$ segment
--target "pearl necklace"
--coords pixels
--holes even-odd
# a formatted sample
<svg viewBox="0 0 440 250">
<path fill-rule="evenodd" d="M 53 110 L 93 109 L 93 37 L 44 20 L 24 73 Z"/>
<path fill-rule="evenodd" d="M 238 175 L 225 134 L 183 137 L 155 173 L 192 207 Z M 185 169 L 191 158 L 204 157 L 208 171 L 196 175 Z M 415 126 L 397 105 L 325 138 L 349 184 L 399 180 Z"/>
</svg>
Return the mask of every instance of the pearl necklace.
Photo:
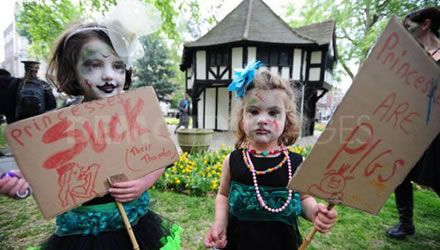
<svg viewBox="0 0 440 250">
<path fill-rule="evenodd" d="M 253 181 L 257 197 L 258 200 L 261 206 L 268 211 L 273 213 L 277 213 L 281 212 L 286 209 L 292 198 L 292 190 L 288 190 L 288 197 L 285 203 L 279 208 L 272 208 L 266 205 L 260 193 L 257 180 L 257 172 L 251 160 L 248 149 L 243 151 L 246 151 L 244 155 L 244 160 L 251 172 L 252 173 Z M 290 158 L 288 154 L 288 150 L 284 150 L 283 152 L 287 158 L 288 167 L 288 171 L 289 181 L 291 180 L 292 176 L 291 163 Z"/>
</svg>

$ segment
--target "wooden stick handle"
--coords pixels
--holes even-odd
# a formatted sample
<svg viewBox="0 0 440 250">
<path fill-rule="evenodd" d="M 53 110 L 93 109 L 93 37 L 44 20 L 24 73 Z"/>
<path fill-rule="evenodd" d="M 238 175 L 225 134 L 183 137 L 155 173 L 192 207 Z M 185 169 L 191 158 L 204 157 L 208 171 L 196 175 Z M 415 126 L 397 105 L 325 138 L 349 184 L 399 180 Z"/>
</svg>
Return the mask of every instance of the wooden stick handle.
<svg viewBox="0 0 440 250">
<path fill-rule="evenodd" d="M 314 226 L 311 231 L 307 234 L 302 243 L 298 249 L 299 250 L 303 250 L 307 249 L 308 246 L 312 240 L 317 231 L 317 230 Z M 327 206 L 327 210 L 331 210 L 334 207 L 335 203 L 329 203 Z"/>
<path fill-rule="evenodd" d="M 132 243 L 133 247 L 133 250 L 140 250 L 140 249 L 135 236 L 131 225 L 129 221 L 125 210 L 121 202 L 117 201 L 115 201 L 116 204 L 120 214 L 124 223 L 130 239 Z M 110 183 L 111 186 L 111 180 L 112 179 L 108 178 L 108 182 Z"/>
<path fill-rule="evenodd" d="M 123 220 L 129 236 L 132 243 L 133 247 L 134 250 L 138 250 L 140 249 L 136 239 L 131 225 L 128 219 L 127 215 L 123 206 L 121 202 L 117 201 L 115 201 L 118 208 L 121 216 Z"/>
</svg>

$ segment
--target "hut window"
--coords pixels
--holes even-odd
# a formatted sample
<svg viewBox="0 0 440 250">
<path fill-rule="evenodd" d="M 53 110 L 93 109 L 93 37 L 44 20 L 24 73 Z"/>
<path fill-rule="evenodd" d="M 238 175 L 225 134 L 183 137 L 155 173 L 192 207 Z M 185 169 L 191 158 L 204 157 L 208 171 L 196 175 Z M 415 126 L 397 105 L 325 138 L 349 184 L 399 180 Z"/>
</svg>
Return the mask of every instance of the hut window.
<svg viewBox="0 0 440 250">
<path fill-rule="evenodd" d="M 287 49 L 281 48 L 275 48 L 261 47 L 257 49 L 257 59 L 261 61 L 266 65 L 269 66 L 290 66 L 289 59 L 289 53 Z"/>
<path fill-rule="evenodd" d="M 215 50 L 217 51 L 212 51 L 208 52 L 209 62 L 209 66 L 228 66 L 229 64 L 229 52 L 225 50 Z"/>
<path fill-rule="evenodd" d="M 289 62 L 288 57 L 289 59 L 288 52 L 286 51 L 280 51 L 280 60 L 279 64 L 282 66 L 289 66 Z"/>
</svg>

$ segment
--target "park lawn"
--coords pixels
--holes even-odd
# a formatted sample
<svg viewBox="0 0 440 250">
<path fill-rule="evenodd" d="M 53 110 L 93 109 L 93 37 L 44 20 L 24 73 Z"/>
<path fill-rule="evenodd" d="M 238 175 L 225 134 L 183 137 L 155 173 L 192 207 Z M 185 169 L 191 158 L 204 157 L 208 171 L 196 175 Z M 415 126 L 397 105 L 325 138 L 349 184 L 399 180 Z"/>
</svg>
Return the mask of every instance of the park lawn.
<svg viewBox="0 0 440 250">
<path fill-rule="evenodd" d="M 4 133 L 3 132 L 6 126 L 6 124 L 1 124 L 0 127 L 0 149 L 6 147 L 7 145 L 4 135 Z"/>
<path fill-rule="evenodd" d="M 416 188 L 415 197 L 415 209 L 416 235 L 402 241 L 387 239 L 384 234 L 385 230 L 396 223 L 397 219 L 393 196 L 391 196 L 377 217 L 346 207 L 338 206 L 339 220 L 331 232 L 325 235 L 317 234 L 313 240 L 309 249 L 439 249 L 440 243 L 440 200 L 434 192 L 428 190 Z M 214 194 L 203 197 L 190 196 L 171 192 L 160 192 L 152 189 L 152 209 L 158 213 L 178 224 L 184 229 L 182 236 L 182 249 L 204 249 L 202 246 L 203 238 L 212 220 L 214 212 Z M 16 201 L 5 197 L 0 197 L 0 249 L 25 249 L 30 246 L 38 246 L 40 242 L 47 238 L 54 229 L 54 220 L 46 221 L 42 218 L 33 199 L 29 198 L 25 200 Z M 312 228 L 310 223 L 301 219 L 300 224 L 302 236 Z"/>
</svg>

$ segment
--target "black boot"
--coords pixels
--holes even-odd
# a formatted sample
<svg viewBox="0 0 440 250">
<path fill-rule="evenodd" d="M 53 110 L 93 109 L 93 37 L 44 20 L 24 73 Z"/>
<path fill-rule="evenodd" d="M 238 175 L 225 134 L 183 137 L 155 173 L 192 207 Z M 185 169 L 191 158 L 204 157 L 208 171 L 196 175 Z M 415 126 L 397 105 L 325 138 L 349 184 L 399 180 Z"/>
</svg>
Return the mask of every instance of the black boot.
<svg viewBox="0 0 440 250">
<path fill-rule="evenodd" d="M 404 239 L 407 235 L 414 235 L 415 233 L 415 229 L 414 225 L 410 224 L 411 225 L 404 225 L 399 222 L 397 225 L 387 230 L 386 234 L 388 237 L 400 240 Z"/>
<path fill-rule="evenodd" d="M 403 239 L 408 235 L 415 235 L 415 227 L 413 223 L 413 194 L 412 185 L 409 179 L 405 179 L 396 189 L 395 192 L 396 204 L 399 215 L 399 223 L 395 226 L 387 230 L 386 235 L 391 238 L 399 239 L 399 240 Z"/>
</svg>

